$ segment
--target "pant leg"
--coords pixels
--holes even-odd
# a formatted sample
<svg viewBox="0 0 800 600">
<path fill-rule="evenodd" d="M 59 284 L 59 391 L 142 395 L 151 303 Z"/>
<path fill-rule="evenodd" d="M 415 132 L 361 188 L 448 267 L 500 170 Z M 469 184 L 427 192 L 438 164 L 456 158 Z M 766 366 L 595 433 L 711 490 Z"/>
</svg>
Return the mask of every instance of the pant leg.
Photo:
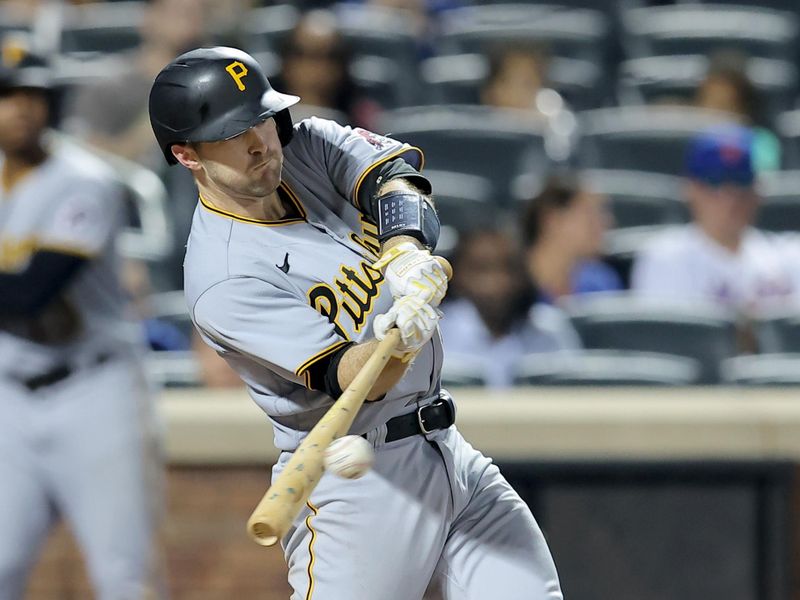
<svg viewBox="0 0 800 600">
<path fill-rule="evenodd" d="M 54 519 L 54 514 L 48 500 L 44 477 L 37 458 L 36 429 L 27 396 L 28 391 L 0 380 L 0 598 L 7 600 L 17 600 L 22 598 L 29 573 Z"/>
<path fill-rule="evenodd" d="M 444 600 L 484 600 L 488 598 L 502 598 L 506 600 L 563 600 L 555 566 L 543 535 L 528 507 L 501 474 L 498 468 L 465 441 L 454 427 L 440 435 L 438 441 L 446 462 L 452 466 L 452 482 L 456 499 L 456 513 L 446 545 L 437 568 L 437 577 Z"/>
<path fill-rule="evenodd" d="M 445 469 L 436 449 L 419 436 L 377 447 L 375 466 L 359 480 L 345 480 L 326 473 L 310 497 L 309 506 L 297 520 L 283 542 L 289 570 L 289 581 L 294 591 L 291 600 L 421 600 L 445 543 L 447 524 L 452 514 L 452 503 Z M 276 474 L 288 458 L 286 454 L 276 467 Z"/>
<path fill-rule="evenodd" d="M 151 401 L 136 366 L 124 360 L 116 360 L 75 375 L 57 389 L 52 390 L 50 418 L 54 429 L 50 474 L 59 508 L 71 526 L 85 557 L 97 600 L 135 600 L 163 597 L 163 583 L 158 578 L 160 574 L 156 538 L 161 486 L 160 462 L 156 450 Z"/>
</svg>

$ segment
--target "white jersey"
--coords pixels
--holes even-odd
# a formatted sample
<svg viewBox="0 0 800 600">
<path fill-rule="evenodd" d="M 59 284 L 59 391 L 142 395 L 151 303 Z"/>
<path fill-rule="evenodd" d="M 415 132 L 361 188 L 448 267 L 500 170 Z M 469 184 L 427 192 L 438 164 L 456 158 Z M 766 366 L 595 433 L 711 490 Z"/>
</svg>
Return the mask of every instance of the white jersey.
<svg viewBox="0 0 800 600">
<path fill-rule="evenodd" d="M 118 259 L 114 251 L 115 236 L 121 224 L 121 190 L 109 167 L 87 152 L 77 148 L 57 145 L 44 163 L 27 174 L 10 192 L 0 191 L 0 271 L 10 273 L 24 271 L 35 251 L 50 250 L 82 256 L 92 259 L 67 286 L 66 290 L 36 318 L 0 318 L 0 375 L 18 379 L 37 375 L 62 364 L 78 367 L 93 360 L 101 352 L 118 352 L 137 335 L 134 325 L 123 320 L 125 297 L 118 283 Z"/>
<path fill-rule="evenodd" d="M 686 300 L 694 298 L 705 299 L 739 312 L 749 312 L 782 303 L 796 302 L 800 296 L 800 236 L 793 234 L 772 234 L 752 228 L 745 232 L 738 252 L 734 253 L 721 246 L 710 238 L 695 224 L 670 229 L 657 237 L 637 256 L 632 272 L 631 285 L 632 289 L 643 294 Z"/>
</svg>

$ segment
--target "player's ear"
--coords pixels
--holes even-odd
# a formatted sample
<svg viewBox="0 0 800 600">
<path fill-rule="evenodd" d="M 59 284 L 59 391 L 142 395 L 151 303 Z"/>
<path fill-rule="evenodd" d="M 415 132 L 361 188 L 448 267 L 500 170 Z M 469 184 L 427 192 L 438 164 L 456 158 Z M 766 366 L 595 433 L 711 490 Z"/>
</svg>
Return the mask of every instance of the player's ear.
<svg viewBox="0 0 800 600">
<path fill-rule="evenodd" d="M 173 144 L 171 147 L 171 152 L 178 162 L 185 167 L 191 170 L 200 170 L 201 166 L 197 152 L 190 144 Z"/>
</svg>

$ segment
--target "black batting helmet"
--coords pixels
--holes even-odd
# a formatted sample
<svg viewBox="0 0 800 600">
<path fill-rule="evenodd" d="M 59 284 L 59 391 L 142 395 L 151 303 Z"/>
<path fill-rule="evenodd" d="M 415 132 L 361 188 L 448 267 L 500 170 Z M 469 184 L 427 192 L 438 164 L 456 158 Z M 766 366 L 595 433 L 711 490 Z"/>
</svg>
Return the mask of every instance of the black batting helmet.
<svg viewBox="0 0 800 600">
<path fill-rule="evenodd" d="M 273 89 L 256 60 L 248 54 L 238 49 L 225 47 L 195 49 L 176 58 L 157 75 L 151 90 L 149 100 L 149 116 L 154 133 L 169 165 L 178 163 L 170 151 L 174 143 L 213 141 L 229 139 L 274 116 L 282 146 L 288 144 L 292 134 L 292 123 L 288 108 L 299 101 L 299 97 L 280 93 Z"/>
</svg>

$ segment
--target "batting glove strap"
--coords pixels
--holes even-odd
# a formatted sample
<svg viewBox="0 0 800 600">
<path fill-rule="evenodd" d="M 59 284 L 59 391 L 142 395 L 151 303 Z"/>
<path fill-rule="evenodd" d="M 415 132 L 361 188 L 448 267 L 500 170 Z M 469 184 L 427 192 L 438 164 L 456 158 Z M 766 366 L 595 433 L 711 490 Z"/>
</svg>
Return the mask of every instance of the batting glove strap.
<svg viewBox="0 0 800 600">
<path fill-rule="evenodd" d="M 403 242 L 387 250 L 373 266 L 378 269 L 385 269 L 384 274 L 392 295 L 395 299 L 412 295 L 420 297 L 422 301 L 429 304 L 433 307 L 437 307 L 446 294 L 448 283 L 447 274 L 439 261 L 426 250 L 421 249 L 410 242 Z"/>
<path fill-rule="evenodd" d="M 373 328 L 375 336 L 378 340 L 384 339 L 390 329 L 395 326 L 400 332 L 401 342 L 395 350 L 393 356 L 406 362 L 412 359 L 431 338 L 435 331 L 442 313 L 423 300 L 418 296 L 405 296 L 396 300 L 390 309 L 384 314 L 376 316 L 373 321 Z"/>
</svg>

